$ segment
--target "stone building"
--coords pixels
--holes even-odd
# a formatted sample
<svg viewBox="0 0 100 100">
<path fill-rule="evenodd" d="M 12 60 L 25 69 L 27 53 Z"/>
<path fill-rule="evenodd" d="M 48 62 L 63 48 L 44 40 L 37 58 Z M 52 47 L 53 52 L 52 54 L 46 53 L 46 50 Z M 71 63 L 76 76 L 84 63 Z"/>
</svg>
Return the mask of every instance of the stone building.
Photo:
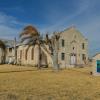
<svg viewBox="0 0 100 100">
<path fill-rule="evenodd" d="M 5 63 L 6 51 L 6 47 L 3 41 L 1 39 L 0 41 L 0 64 L 4 64 Z"/>
<path fill-rule="evenodd" d="M 14 55 L 15 50 L 14 52 L 14 46 L 10 46 L 6 47 L 6 56 L 5 63 L 9 63 L 9 59 L 10 59 L 14 60 L 15 58 L 15 53 Z"/>
<path fill-rule="evenodd" d="M 62 67 L 66 67 L 71 66 L 69 67 L 73 66 L 72 67 L 76 65 L 82 65 L 87 63 L 88 57 L 88 41 L 75 27 L 71 27 L 65 30 L 60 33 L 59 45 L 59 49 L 58 54 L 59 52 L 58 56 L 59 54 L 58 58 L 58 62 L 61 68 Z"/>
<path fill-rule="evenodd" d="M 75 27 L 71 27 L 59 33 L 56 34 L 60 36 L 58 43 L 59 41 L 58 51 L 57 49 L 58 53 L 58 63 L 60 68 L 64 68 L 78 66 L 87 64 L 88 58 L 88 41 Z M 42 66 L 53 66 L 53 61 L 50 48 L 49 45 L 49 44 L 44 43 L 40 45 L 40 48 L 37 44 L 29 46 L 27 43 L 27 45 L 21 44 L 16 45 L 16 55 L 15 53 L 15 49 L 14 44 L 12 47 L 8 47 L 7 49 L 6 60 L 9 61 L 9 57 L 13 57 L 11 58 L 16 59 L 17 64 L 26 65 L 36 66 L 39 62 L 41 65 Z M 39 49 L 40 51 L 40 56 L 39 53 Z"/>
<path fill-rule="evenodd" d="M 93 75 L 98 76 L 100 76 L 100 53 L 95 54 L 92 58 L 92 71 Z"/>
<path fill-rule="evenodd" d="M 57 34 L 61 35 L 60 36 L 59 43 L 58 58 L 58 62 L 59 66 L 63 68 L 68 67 L 74 67 L 75 65 L 79 66 L 77 65 L 83 65 L 87 64 L 88 58 L 88 41 L 75 27 L 71 27 Z M 34 46 L 29 48 L 28 52 L 27 50 L 28 46 L 19 46 L 17 50 L 17 61 L 19 60 L 20 62 L 25 65 L 27 64 L 30 65 L 35 65 L 33 66 L 37 65 L 39 57 L 38 54 L 38 49 L 39 49 L 37 45 Z M 41 64 L 44 65 L 48 65 L 50 62 L 52 65 L 52 59 L 51 55 L 47 52 L 48 51 L 50 52 L 48 45 L 44 47 L 48 48 L 47 49 L 47 51 L 46 50 L 42 45 L 41 48 Z M 20 61 L 19 59 L 20 59 L 22 60 Z"/>
<path fill-rule="evenodd" d="M 0 50 L 0 64 L 3 64 L 4 63 L 5 53 L 3 49 L 1 47 Z"/>
<path fill-rule="evenodd" d="M 44 45 L 45 47 L 45 48 L 42 46 L 40 46 L 40 49 L 37 44 L 36 45 L 28 47 L 28 45 L 22 45 L 18 46 L 17 51 L 17 64 L 26 65 L 37 66 L 39 62 L 41 66 L 52 66 L 52 60 L 51 55 L 47 52 L 51 52 L 48 50 L 48 45 Z M 39 48 L 40 50 L 40 57 L 39 54 Z"/>
</svg>

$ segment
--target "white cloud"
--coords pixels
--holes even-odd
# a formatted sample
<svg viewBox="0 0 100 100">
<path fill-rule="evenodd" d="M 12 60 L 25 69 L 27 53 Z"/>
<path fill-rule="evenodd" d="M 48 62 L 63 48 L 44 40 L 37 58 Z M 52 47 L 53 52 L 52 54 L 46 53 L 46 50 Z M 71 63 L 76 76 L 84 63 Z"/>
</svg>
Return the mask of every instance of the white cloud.
<svg viewBox="0 0 100 100">
<path fill-rule="evenodd" d="M 4 25 L 0 25 L 0 38 L 11 39 L 12 39 L 17 36 L 18 32 L 18 30 L 14 28 L 9 27 Z"/>
<path fill-rule="evenodd" d="M 86 23 L 80 26 L 79 26 L 81 30 L 88 39 L 89 41 L 89 47 L 90 55 L 94 55 L 95 53 L 100 52 L 100 45 L 99 47 L 100 41 L 100 20 L 99 16 L 93 16 L 95 17 L 91 17 L 87 22 L 86 20 Z"/>
<path fill-rule="evenodd" d="M 25 25 L 26 23 L 19 22 L 16 17 L 11 16 L 6 14 L 2 12 L 0 12 L 0 24 L 9 25 Z"/>
<path fill-rule="evenodd" d="M 2 12 L 0 12 L 0 38 L 4 38 L 9 39 L 7 38 L 12 39 L 15 37 L 19 35 L 20 29 L 16 27 L 19 26 L 23 26 L 26 24 L 21 22 L 20 23 L 17 19 L 17 18 L 14 17 L 6 14 Z"/>
<path fill-rule="evenodd" d="M 61 30 L 66 27 L 66 26 L 68 22 L 69 21 L 73 19 L 78 16 L 89 8 L 90 4 L 90 0 L 85 1 L 87 0 L 82 1 L 84 0 L 80 0 L 80 2 L 77 2 L 77 8 L 72 10 L 75 12 L 69 15 L 67 15 L 67 11 L 69 10 L 66 10 L 66 13 L 62 15 L 63 10 L 62 12 L 62 10 L 58 12 L 53 12 L 55 11 L 53 7 L 52 9 L 50 8 L 53 13 L 48 14 L 47 17 L 47 18 L 49 22 L 54 22 L 43 29 L 41 29 L 42 32 L 51 31 L 57 31 Z M 60 16 L 59 19 L 56 19 L 56 16 Z"/>
<path fill-rule="evenodd" d="M 74 10 L 74 13 L 66 15 L 66 14 L 61 17 L 61 19 L 55 19 L 54 21 L 52 16 L 54 16 L 54 14 L 50 14 L 52 15 L 50 16 L 51 15 L 47 16 L 49 21 L 53 22 L 52 21 L 53 19 L 54 23 L 51 24 L 43 29 L 40 30 L 44 32 L 51 31 L 49 32 L 62 30 L 67 27 L 71 24 L 76 24 L 74 25 L 78 26 L 79 30 L 86 36 L 84 37 L 87 37 L 89 41 L 89 47 L 90 55 L 96 54 L 95 53 L 100 51 L 100 45 L 99 47 L 100 41 L 100 17 L 99 19 L 100 14 L 98 13 L 99 11 L 100 10 L 95 8 L 100 4 L 100 1 L 96 1 L 86 0 L 88 1 L 84 0 L 79 0 L 81 1 L 77 3 L 77 9 Z M 59 14 L 55 13 L 58 16 L 60 16 L 60 12 L 57 13 Z M 97 11 L 94 11 L 95 10 Z"/>
</svg>

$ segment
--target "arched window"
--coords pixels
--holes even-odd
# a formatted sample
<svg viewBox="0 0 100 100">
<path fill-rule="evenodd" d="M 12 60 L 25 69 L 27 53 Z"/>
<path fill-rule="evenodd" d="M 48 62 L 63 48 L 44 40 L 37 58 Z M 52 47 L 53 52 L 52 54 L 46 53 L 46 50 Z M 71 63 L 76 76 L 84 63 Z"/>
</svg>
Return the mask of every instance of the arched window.
<svg viewBox="0 0 100 100">
<path fill-rule="evenodd" d="M 66 46 L 65 45 L 65 41 L 66 40 L 62 39 L 62 47 Z"/>
<path fill-rule="evenodd" d="M 11 53 L 12 52 L 12 48 L 9 48 L 9 52 Z"/>
<path fill-rule="evenodd" d="M 82 59 L 83 61 L 86 60 L 86 55 L 84 54 L 82 54 Z"/>
<path fill-rule="evenodd" d="M 26 48 L 25 55 L 25 60 L 27 60 L 27 52 L 28 50 Z"/>
<path fill-rule="evenodd" d="M 22 59 L 22 50 L 20 50 L 20 59 Z"/>
<path fill-rule="evenodd" d="M 85 44 L 83 42 L 82 44 L 82 48 L 84 51 L 85 47 Z"/>
<path fill-rule="evenodd" d="M 34 48 L 32 48 L 31 53 L 31 60 L 35 59 L 34 58 Z"/>
<path fill-rule="evenodd" d="M 65 60 L 65 53 L 61 53 L 61 60 Z"/>
</svg>

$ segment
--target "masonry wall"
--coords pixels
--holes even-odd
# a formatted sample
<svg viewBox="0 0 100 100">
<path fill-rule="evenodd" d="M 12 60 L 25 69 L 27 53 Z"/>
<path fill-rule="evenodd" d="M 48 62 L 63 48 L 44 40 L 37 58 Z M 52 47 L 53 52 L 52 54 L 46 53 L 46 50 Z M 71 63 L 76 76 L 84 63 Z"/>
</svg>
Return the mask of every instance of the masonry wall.
<svg viewBox="0 0 100 100">
<path fill-rule="evenodd" d="M 34 66 L 35 63 L 34 63 L 35 57 L 34 57 L 34 47 L 32 46 L 31 47 L 28 47 L 28 45 L 24 46 L 23 45 L 18 47 L 18 49 L 17 49 L 17 63 L 22 65 L 31 65 Z M 32 55 L 32 52 L 33 52 L 33 55 Z M 32 57 L 33 56 L 33 57 Z"/>
<path fill-rule="evenodd" d="M 4 63 L 4 53 L 5 53 L 1 47 L 0 49 L 0 64 Z"/>
<path fill-rule="evenodd" d="M 66 30 L 60 34 L 59 45 L 59 53 L 58 60 L 60 67 L 66 68 L 67 67 L 74 67 L 74 65 L 71 65 L 71 54 L 75 54 L 76 56 L 76 64 L 79 65 L 83 65 L 87 63 L 88 59 L 88 40 L 84 38 L 81 34 L 82 33 L 80 33 L 75 29 L 71 28 L 73 29 Z M 63 53 L 65 54 L 65 58 L 63 61 L 61 58 L 61 54 Z M 83 53 L 85 56 L 85 60 L 86 58 L 85 62 L 82 58 Z M 64 40 L 64 48 L 62 45 L 62 40 Z M 82 49 L 82 45 L 84 42 L 84 49 Z"/>
<path fill-rule="evenodd" d="M 94 76 L 100 76 L 100 73 L 97 72 L 97 60 L 100 60 L 100 53 L 96 54 L 92 59 L 92 68 L 91 72 L 92 72 Z"/>
<path fill-rule="evenodd" d="M 38 45 L 28 47 L 30 46 L 26 45 L 26 46 L 21 45 L 23 46 L 19 46 L 17 50 L 17 64 L 26 65 L 37 66 L 38 64 L 39 63 L 42 65 L 50 65 L 52 63 L 52 59 L 51 57 L 50 59 L 51 55 L 49 55 L 47 51 L 45 51 L 49 49 L 47 48 L 49 47 L 45 46 L 46 48 L 46 50 L 43 48 L 41 47 L 40 49 Z M 39 53 L 40 51 L 40 55 L 39 57 Z M 39 58 L 41 61 L 39 62 Z"/>
</svg>

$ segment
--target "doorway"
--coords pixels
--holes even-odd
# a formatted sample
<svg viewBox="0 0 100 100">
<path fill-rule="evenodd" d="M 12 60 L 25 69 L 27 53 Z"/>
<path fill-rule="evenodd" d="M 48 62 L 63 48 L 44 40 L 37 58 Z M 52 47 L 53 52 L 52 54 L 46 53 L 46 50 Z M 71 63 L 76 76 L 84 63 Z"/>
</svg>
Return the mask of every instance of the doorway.
<svg viewBox="0 0 100 100">
<path fill-rule="evenodd" d="M 75 65 L 76 63 L 76 54 L 71 54 L 70 59 L 70 63 L 71 65 Z"/>
</svg>

